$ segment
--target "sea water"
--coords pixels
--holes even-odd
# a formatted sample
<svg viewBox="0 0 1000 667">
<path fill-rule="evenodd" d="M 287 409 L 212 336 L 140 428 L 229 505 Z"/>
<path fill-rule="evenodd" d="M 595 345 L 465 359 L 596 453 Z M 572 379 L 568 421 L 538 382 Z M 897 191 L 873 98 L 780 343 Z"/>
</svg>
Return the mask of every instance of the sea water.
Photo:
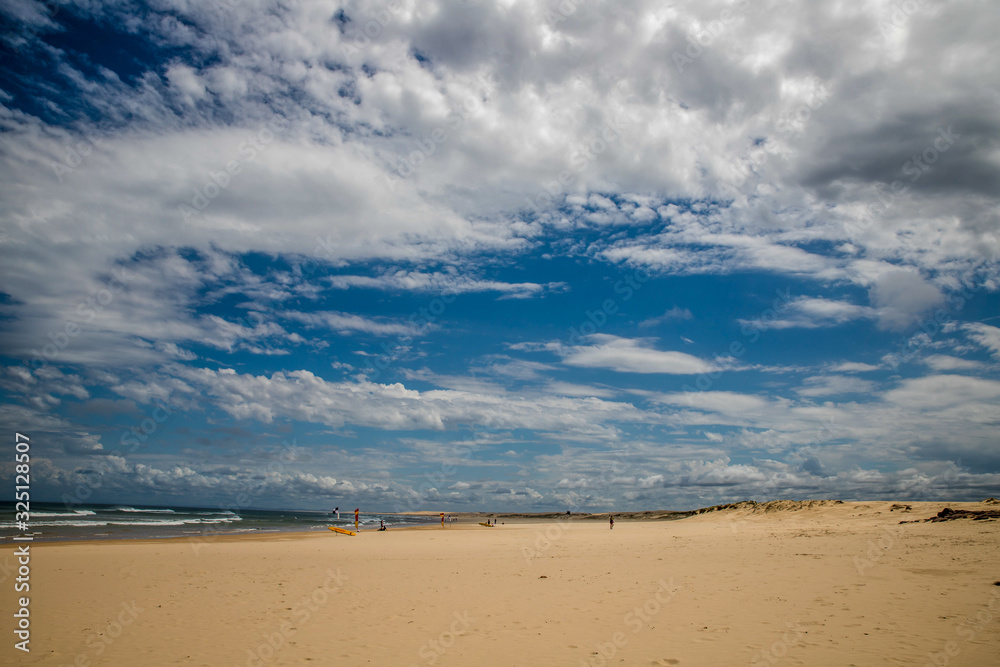
<svg viewBox="0 0 1000 667">
<path fill-rule="evenodd" d="M 189 537 L 247 533 L 323 531 L 332 525 L 354 530 L 353 512 L 342 512 L 338 521 L 332 512 L 300 510 L 264 510 L 126 505 L 82 504 L 69 507 L 63 504 L 32 502 L 27 531 L 22 531 L 15 523 L 14 503 L 0 503 L 0 543 L 10 542 L 15 535 L 31 535 L 36 541 Z M 362 512 L 359 523 L 361 531 L 378 529 L 381 520 L 389 528 L 430 524 L 436 521 L 434 517 L 371 513 Z"/>
</svg>

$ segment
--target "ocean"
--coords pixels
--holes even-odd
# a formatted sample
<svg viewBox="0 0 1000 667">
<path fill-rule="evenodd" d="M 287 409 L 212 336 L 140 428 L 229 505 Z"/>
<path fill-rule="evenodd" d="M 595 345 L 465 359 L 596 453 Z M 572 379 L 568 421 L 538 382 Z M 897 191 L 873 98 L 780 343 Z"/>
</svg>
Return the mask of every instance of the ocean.
<svg viewBox="0 0 1000 667">
<path fill-rule="evenodd" d="M 297 510 L 260 510 L 128 505 L 84 504 L 68 507 L 64 504 L 31 502 L 28 531 L 21 531 L 15 523 L 14 502 L 0 503 L 0 543 L 9 543 L 15 535 L 30 535 L 37 541 L 170 538 L 179 537 L 209 537 L 228 534 L 326 531 L 330 525 L 353 529 L 353 512 L 341 512 L 339 522 L 332 512 Z M 359 524 L 362 531 L 378 529 L 381 520 L 389 528 L 432 524 L 436 517 L 370 513 L 361 512 Z"/>
</svg>

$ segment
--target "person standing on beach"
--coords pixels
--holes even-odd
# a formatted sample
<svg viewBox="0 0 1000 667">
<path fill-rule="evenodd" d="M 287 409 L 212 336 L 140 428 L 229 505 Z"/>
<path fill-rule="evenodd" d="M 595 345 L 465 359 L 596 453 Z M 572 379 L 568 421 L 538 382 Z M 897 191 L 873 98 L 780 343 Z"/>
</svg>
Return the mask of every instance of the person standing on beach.
<svg viewBox="0 0 1000 667">
<path fill-rule="evenodd" d="M 614 520 L 613 515 L 609 515 L 610 523 L 610 529 L 613 530 L 614 526 Z"/>
<path fill-rule="evenodd" d="M 336 507 L 334 511 L 336 519 L 337 520 L 339 521 L 339 507 L 340 506 Z"/>
</svg>

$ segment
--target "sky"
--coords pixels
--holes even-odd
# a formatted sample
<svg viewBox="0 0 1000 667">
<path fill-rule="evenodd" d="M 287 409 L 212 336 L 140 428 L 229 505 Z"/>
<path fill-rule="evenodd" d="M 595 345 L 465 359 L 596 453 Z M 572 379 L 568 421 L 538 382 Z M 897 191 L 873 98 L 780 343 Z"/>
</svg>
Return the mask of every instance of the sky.
<svg viewBox="0 0 1000 667">
<path fill-rule="evenodd" d="M 745 499 L 806 498 L 976 500 L 1000 494 L 1000 39 L 1000 15 L 988 1 L 767 2 L 324 0 L 0 1 L 0 384 L 4 438 L 31 436 L 31 498 L 75 505 L 92 502 L 299 509 L 575 511 L 686 509 Z"/>
</svg>

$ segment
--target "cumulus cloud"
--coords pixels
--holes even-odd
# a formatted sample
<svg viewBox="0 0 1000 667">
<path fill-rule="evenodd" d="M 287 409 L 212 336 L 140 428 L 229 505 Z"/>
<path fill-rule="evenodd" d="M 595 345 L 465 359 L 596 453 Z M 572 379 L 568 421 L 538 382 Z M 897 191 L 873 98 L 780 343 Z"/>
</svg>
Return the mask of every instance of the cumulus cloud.
<svg viewBox="0 0 1000 667">
<path fill-rule="evenodd" d="M 391 430 L 414 429 L 442 430 L 463 425 L 478 425 L 485 428 L 518 428 L 575 432 L 581 435 L 613 434 L 615 422 L 662 422 L 658 414 L 640 410 L 628 403 L 602 401 L 597 398 L 579 399 L 554 396 L 526 402 L 517 397 L 463 390 L 431 390 L 422 392 L 410 389 L 398 383 L 385 385 L 368 382 L 328 382 L 308 371 L 275 373 L 269 377 L 240 374 L 233 372 L 183 368 L 177 371 L 186 381 L 201 388 L 223 410 L 237 419 L 251 419 L 267 423 L 281 417 L 338 427 L 348 424 Z"/>
</svg>

